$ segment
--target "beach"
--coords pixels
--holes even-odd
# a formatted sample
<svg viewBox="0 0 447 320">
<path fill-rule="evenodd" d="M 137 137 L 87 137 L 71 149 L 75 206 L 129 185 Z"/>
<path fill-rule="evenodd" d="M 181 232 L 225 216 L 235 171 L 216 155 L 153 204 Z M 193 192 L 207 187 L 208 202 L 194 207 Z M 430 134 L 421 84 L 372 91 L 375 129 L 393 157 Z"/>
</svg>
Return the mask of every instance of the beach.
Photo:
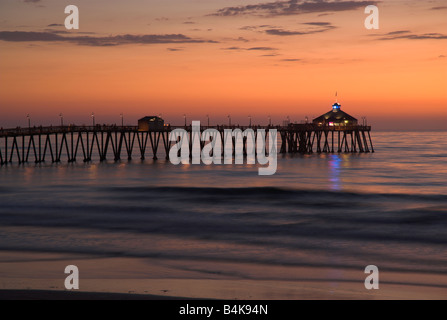
<svg viewBox="0 0 447 320">
<path fill-rule="evenodd" d="M 359 271 L 327 268 L 312 268 L 278 267 L 243 265 L 233 265 L 229 263 L 221 263 L 206 267 L 212 271 L 204 278 L 199 270 L 201 265 L 193 261 L 181 262 L 182 266 L 188 265 L 189 270 L 178 273 L 180 262 L 171 260 L 131 259 L 115 258 L 93 259 L 86 257 L 69 257 L 56 254 L 44 256 L 40 262 L 8 262 L 6 266 L 2 261 L 2 271 L 8 270 L 9 279 L 1 278 L 0 299 L 67 299 L 120 300 L 211 299 L 236 300 L 310 300 L 319 299 L 328 300 L 411 299 L 447 299 L 447 277 L 443 275 L 431 275 L 412 273 L 381 272 L 380 290 L 366 290 L 363 283 L 366 275 Z M 67 263 L 75 263 L 80 269 L 80 290 L 65 290 L 64 279 L 63 269 Z M 258 275 L 267 273 L 274 276 L 264 280 Z M 224 273 L 239 272 L 238 278 Z M 27 253 L 15 253 L 18 257 L 25 258 Z M 37 254 L 29 254 L 29 258 L 35 260 Z M 1 255 L 3 261 L 5 255 L 3 251 Z"/>
</svg>

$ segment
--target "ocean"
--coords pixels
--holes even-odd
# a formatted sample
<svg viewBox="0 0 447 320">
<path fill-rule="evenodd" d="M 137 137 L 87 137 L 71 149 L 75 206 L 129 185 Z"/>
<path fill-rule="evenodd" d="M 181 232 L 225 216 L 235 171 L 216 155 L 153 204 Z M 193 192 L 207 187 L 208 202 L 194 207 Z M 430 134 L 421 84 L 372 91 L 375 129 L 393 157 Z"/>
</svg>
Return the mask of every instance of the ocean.
<svg viewBox="0 0 447 320">
<path fill-rule="evenodd" d="M 84 163 L 70 163 L 16 164 L 0 167 L 0 249 L 4 255 L 0 263 L 0 277 L 4 280 L 11 276 L 9 269 L 4 267 L 22 253 L 38 253 L 77 254 L 100 258 L 117 257 L 176 261 L 176 270 L 189 269 L 191 260 L 201 266 L 194 269 L 196 277 L 223 276 L 233 279 L 255 279 L 284 281 L 301 279 L 299 275 L 275 273 L 271 267 L 324 268 L 362 272 L 367 265 L 377 265 L 380 270 L 401 274 L 414 273 L 443 278 L 440 283 L 416 281 L 420 286 L 436 286 L 447 290 L 445 278 L 447 269 L 447 133 L 372 132 L 375 153 L 344 154 L 278 155 L 278 167 L 275 176 L 258 176 L 258 165 L 174 165 L 165 160 L 140 159 Z M 164 277 L 181 278 L 183 273 L 170 270 Z M 344 280 L 335 272 L 327 276 L 333 281 Z M 246 268 L 238 270 L 237 265 L 253 265 L 253 272 Z M 8 253 L 14 253 L 15 258 L 8 261 Z M 237 267 L 225 268 L 226 263 Z"/>
</svg>

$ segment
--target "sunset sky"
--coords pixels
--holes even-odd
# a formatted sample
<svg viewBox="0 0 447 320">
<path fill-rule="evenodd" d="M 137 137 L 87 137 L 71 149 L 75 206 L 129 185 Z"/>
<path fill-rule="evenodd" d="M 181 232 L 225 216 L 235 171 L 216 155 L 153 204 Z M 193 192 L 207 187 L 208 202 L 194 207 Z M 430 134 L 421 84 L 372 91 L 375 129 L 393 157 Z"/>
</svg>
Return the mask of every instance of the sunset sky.
<svg viewBox="0 0 447 320">
<path fill-rule="evenodd" d="M 0 127 L 27 126 L 27 113 L 35 125 L 59 124 L 59 114 L 63 113 L 65 123 L 91 124 L 90 113 L 95 112 L 97 123 L 120 123 L 120 113 L 124 114 L 126 123 L 134 125 L 139 117 L 160 114 L 168 122 L 181 125 L 185 113 L 188 120 L 205 120 L 208 113 L 212 124 L 228 122 L 227 115 L 231 115 L 233 123 L 247 124 L 250 114 L 254 123 L 267 124 L 269 114 L 276 125 L 290 115 L 291 120 L 301 122 L 306 116 L 313 118 L 328 111 L 337 93 L 343 110 L 360 119 L 364 116 L 378 130 L 447 130 L 447 4 L 445 0 L 421 1 L 375 1 L 315 0 L 278 1 L 264 0 L 237 1 L 229 0 L 132 0 L 125 1 L 96 0 L 0 0 Z M 364 27 L 365 7 L 373 3 L 380 9 L 380 30 L 368 30 Z M 64 9 L 69 4 L 77 5 L 80 12 L 80 30 L 66 30 Z"/>
</svg>

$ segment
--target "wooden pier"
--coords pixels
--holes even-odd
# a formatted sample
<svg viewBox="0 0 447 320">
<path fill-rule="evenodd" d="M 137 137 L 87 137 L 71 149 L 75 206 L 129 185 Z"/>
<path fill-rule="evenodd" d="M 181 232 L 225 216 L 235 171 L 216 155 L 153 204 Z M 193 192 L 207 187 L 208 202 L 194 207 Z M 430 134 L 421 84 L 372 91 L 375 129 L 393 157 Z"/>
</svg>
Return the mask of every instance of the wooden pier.
<svg viewBox="0 0 447 320">
<path fill-rule="evenodd" d="M 169 160 L 169 151 L 173 142 L 169 141 L 169 133 L 176 128 L 184 129 L 191 135 L 191 126 L 167 126 L 160 130 L 146 131 L 139 131 L 137 126 L 101 126 L 71 126 L 19 128 L 0 130 L 0 162 L 2 166 L 11 163 L 23 164 L 32 161 L 36 163 L 49 162 L 55 163 L 63 161 L 73 162 L 80 160 L 87 162 L 95 158 L 100 161 L 111 160 L 119 161 L 122 156 L 130 161 L 137 153 L 141 160 L 150 154 L 154 160 L 161 154 Z M 291 124 L 287 126 L 202 126 L 201 131 L 212 128 L 218 130 L 223 138 L 225 129 L 239 129 L 243 131 L 247 129 L 253 129 L 255 133 L 259 129 L 269 130 L 276 129 L 278 133 L 278 153 L 299 153 L 303 154 L 320 153 L 361 153 L 374 152 L 370 132 L 372 127 L 359 125 L 351 126 L 323 126 L 309 123 L 307 124 Z"/>
</svg>

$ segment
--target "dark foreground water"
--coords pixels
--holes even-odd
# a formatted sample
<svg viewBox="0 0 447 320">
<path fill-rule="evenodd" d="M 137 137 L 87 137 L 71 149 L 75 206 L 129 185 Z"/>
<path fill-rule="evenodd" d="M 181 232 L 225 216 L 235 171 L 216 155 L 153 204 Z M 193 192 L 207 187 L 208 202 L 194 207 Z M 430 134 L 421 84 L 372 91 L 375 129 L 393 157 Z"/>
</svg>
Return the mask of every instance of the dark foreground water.
<svg viewBox="0 0 447 320">
<path fill-rule="evenodd" d="M 14 165 L 0 168 L 0 251 L 16 251 L 82 253 L 104 257 L 144 257 L 202 261 L 205 266 L 207 262 L 253 263 L 257 265 L 362 268 L 373 263 L 384 269 L 400 272 L 412 271 L 430 274 L 447 274 L 447 133 L 373 133 L 376 154 L 339 154 L 279 157 L 277 173 L 273 176 L 257 176 L 257 165 L 210 165 L 173 165 L 164 161 L 136 160 L 117 163 Z"/>
</svg>

